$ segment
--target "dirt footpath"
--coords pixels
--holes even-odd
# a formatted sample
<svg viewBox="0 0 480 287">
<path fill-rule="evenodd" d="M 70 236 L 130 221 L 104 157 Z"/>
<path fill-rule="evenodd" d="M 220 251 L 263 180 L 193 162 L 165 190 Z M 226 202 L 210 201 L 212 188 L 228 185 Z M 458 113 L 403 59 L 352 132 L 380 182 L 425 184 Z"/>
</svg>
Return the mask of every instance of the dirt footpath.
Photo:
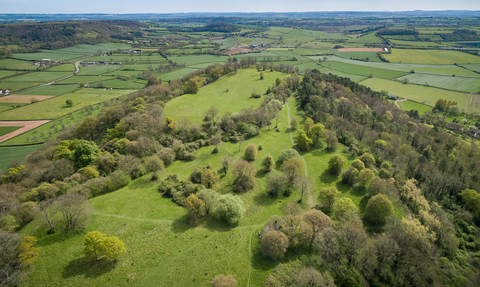
<svg viewBox="0 0 480 287">
<path fill-rule="evenodd" d="M 49 120 L 40 120 L 38 121 L 0 121 L 0 127 L 22 126 L 22 128 L 0 137 L 0 143 L 33 129 L 38 127 L 49 122 Z"/>
</svg>

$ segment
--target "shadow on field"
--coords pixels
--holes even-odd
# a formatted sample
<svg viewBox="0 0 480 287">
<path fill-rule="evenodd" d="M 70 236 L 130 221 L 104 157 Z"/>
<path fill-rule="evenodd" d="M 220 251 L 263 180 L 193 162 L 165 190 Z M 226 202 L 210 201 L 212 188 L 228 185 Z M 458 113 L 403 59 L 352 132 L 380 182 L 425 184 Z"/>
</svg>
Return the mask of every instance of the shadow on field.
<svg viewBox="0 0 480 287">
<path fill-rule="evenodd" d="M 330 184 L 336 181 L 338 176 L 336 175 L 331 174 L 328 170 L 325 170 L 319 177 L 321 181 L 325 183 Z"/>
<path fill-rule="evenodd" d="M 36 244 L 37 247 L 49 246 L 50 245 L 69 240 L 76 237 L 80 234 L 80 236 L 84 236 L 85 234 L 80 230 L 75 230 L 77 231 L 72 231 L 65 233 L 59 231 L 59 232 L 52 234 L 45 233 L 45 235 L 34 234 L 35 236 L 39 238 Z"/>
<path fill-rule="evenodd" d="M 281 198 L 282 197 L 278 196 L 273 197 L 268 194 L 265 192 L 257 192 L 254 196 L 253 198 L 255 203 L 260 206 L 269 206 L 277 203 Z"/>
<path fill-rule="evenodd" d="M 95 278 L 104 274 L 110 271 L 116 267 L 118 261 L 101 260 L 94 262 L 87 261 L 85 257 L 80 257 L 82 258 L 75 259 L 69 262 L 69 263 L 64 269 L 62 273 L 62 277 L 65 278 L 82 275 L 88 278 Z"/>
<path fill-rule="evenodd" d="M 185 213 L 185 215 L 174 221 L 173 222 L 171 225 L 171 230 L 175 233 L 182 233 L 194 227 L 195 226 L 190 226 L 188 223 L 188 217 Z"/>
</svg>

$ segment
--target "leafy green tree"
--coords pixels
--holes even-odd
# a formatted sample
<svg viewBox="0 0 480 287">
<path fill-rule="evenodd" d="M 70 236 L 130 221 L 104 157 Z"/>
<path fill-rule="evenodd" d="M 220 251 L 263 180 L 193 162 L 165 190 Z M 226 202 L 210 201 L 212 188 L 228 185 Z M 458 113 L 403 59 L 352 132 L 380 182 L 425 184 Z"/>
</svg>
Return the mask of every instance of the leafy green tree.
<svg viewBox="0 0 480 287">
<path fill-rule="evenodd" d="M 160 81 L 157 75 L 151 75 L 149 78 L 146 86 L 157 85 L 161 84 L 160 83 Z"/>
<path fill-rule="evenodd" d="M 97 129 L 99 125 L 99 121 L 98 117 L 94 115 L 94 116 L 87 117 L 82 123 L 78 125 L 75 133 L 76 137 L 81 138 L 85 138 L 88 136 L 93 142 L 94 138 L 94 134 Z"/>
<path fill-rule="evenodd" d="M 314 287 L 318 286 L 330 287 L 336 286 L 334 283 L 333 277 L 326 271 L 323 275 L 313 267 L 304 267 L 300 269 L 300 270 L 293 279 L 293 286 L 298 287 L 310 287 L 314 286 Z"/>
<path fill-rule="evenodd" d="M 480 194 L 475 191 L 476 190 L 469 189 L 465 189 L 460 192 L 459 195 L 461 197 L 462 201 L 468 209 L 478 216 L 480 216 Z"/>
<path fill-rule="evenodd" d="M 290 126 L 292 130 L 296 130 L 298 127 L 299 123 L 297 118 L 293 118 L 290 122 Z"/>
<path fill-rule="evenodd" d="M 358 209 L 357 207 L 350 198 L 341 198 L 337 200 L 336 200 L 334 204 L 333 209 L 334 212 L 337 217 L 341 217 L 348 212 L 352 213 L 357 211 Z"/>
<path fill-rule="evenodd" d="M 20 224 L 25 224 L 33 220 L 38 213 L 38 209 L 37 204 L 36 202 L 28 201 L 29 202 L 24 202 L 17 211 L 16 214 L 18 220 Z"/>
<path fill-rule="evenodd" d="M 356 159 L 352 162 L 351 166 L 355 168 L 360 172 L 365 169 L 365 165 L 364 164 L 361 160 L 357 159 Z"/>
<path fill-rule="evenodd" d="M 36 261 L 39 254 L 39 248 L 33 247 L 37 240 L 37 238 L 32 236 L 24 236 L 21 240 L 19 246 L 17 247 L 18 255 L 18 262 L 24 265 L 25 266 L 29 266 L 33 265 Z"/>
<path fill-rule="evenodd" d="M 325 127 L 321 123 L 317 123 L 311 127 L 308 133 L 313 142 L 314 147 L 315 146 L 319 143 L 320 139 L 325 131 Z"/>
<path fill-rule="evenodd" d="M 94 161 L 98 154 L 100 154 L 100 151 L 96 144 L 92 141 L 81 141 L 76 147 L 76 148 L 73 154 L 73 161 L 76 167 L 78 168 L 82 168 L 88 165 L 92 162 Z"/>
<path fill-rule="evenodd" d="M 308 135 L 309 132 L 311 128 L 314 124 L 314 121 L 310 118 L 308 117 L 305 121 L 303 129 L 306 134 Z"/>
<path fill-rule="evenodd" d="M 99 173 L 95 168 L 91 166 L 84 167 L 81 171 L 82 174 L 89 179 L 93 179 L 99 177 Z"/>
<path fill-rule="evenodd" d="M 333 155 L 332 155 L 329 160 L 329 171 L 333 174 L 337 175 L 340 174 L 341 170 L 346 163 L 347 162 L 346 159 L 341 156 L 337 154 Z"/>
<path fill-rule="evenodd" d="M 286 149 L 281 152 L 279 157 L 278 160 L 280 163 L 281 164 L 285 161 L 293 157 L 300 158 L 300 154 L 294 149 Z"/>
<path fill-rule="evenodd" d="M 273 157 L 269 154 L 266 154 L 263 159 L 261 164 L 264 170 L 269 173 L 269 172 L 273 171 L 273 170 L 275 166 L 275 162 Z"/>
<path fill-rule="evenodd" d="M 388 216 L 392 215 L 394 211 L 393 205 L 386 195 L 382 194 L 377 194 L 369 199 L 367 205 L 365 209 L 365 215 L 368 220 L 373 223 L 380 224 L 385 223 Z"/>
<path fill-rule="evenodd" d="M 73 101 L 70 99 L 68 99 L 66 100 L 66 104 L 68 107 L 72 107 L 73 105 Z"/>
<path fill-rule="evenodd" d="M 203 173 L 201 177 L 201 183 L 208 189 L 212 188 L 218 181 L 219 180 L 219 176 L 214 173 L 211 169 L 207 168 Z"/>
<path fill-rule="evenodd" d="M 303 220 L 311 226 L 314 232 L 320 232 L 324 229 L 329 227 L 333 227 L 334 224 L 330 217 L 320 211 L 315 209 L 311 209 L 303 214 Z"/>
<path fill-rule="evenodd" d="M 283 193 L 287 186 L 288 181 L 286 176 L 284 174 L 280 173 L 271 173 L 267 175 L 266 180 L 266 191 L 269 195 L 273 196 L 277 196 Z"/>
<path fill-rule="evenodd" d="M 330 131 L 327 133 L 327 137 L 326 141 L 328 149 L 332 150 L 336 150 L 338 147 L 338 139 L 334 132 Z"/>
<path fill-rule="evenodd" d="M 257 149 L 256 145 L 252 144 L 248 144 L 245 150 L 245 159 L 248 161 L 255 161 L 256 159 L 257 153 Z"/>
<path fill-rule="evenodd" d="M 370 183 L 373 179 L 375 175 L 373 171 L 372 170 L 368 168 L 368 169 L 361 170 L 357 178 L 357 185 L 362 188 L 366 188 Z"/>
<path fill-rule="evenodd" d="M 336 200 L 340 194 L 336 188 L 334 187 L 323 187 L 319 192 L 319 198 L 323 206 L 327 211 L 331 211 L 333 207 Z"/>
<path fill-rule="evenodd" d="M 270 257 L 275 260 L 284 257 L 285 252 L 286 252 L 289 245 L 289 239 L 285 234 L 280 231 L 271 230 L 262 237 L 261 242 L 261 246 L 262 252 L 264 256 Z"/>
<path fill-rule="evenodd" d="M 342 182 L 348 185 L 353 185 L 357 180 L 358 174 L 359 176 L 359 171 L 355 168 L 352 166 L 349 167 L 349 168 L 342 173 Z"/>
<path fill-rule="evenodd" d="M 12 233 L 13 232 L 19 227 L 20 227 L 20 224 L 18 224 L 17 220 L 14 215 L 8 215 L 0 218 L 0 230 L 4 230 L 3 231 Z"/>
<path fill-rule="evenodd" d="M 198 198 L 204 201 L 204 203 L 206 214 L 209 214 L 214 204 L 218 199 L 220 196 L 220 194 L 213 190 L 209 189 L 201 189 L 197 194 Z"/>
<path fill-rule="evenodd" d="M 293 157 L 283 162 L 280 168 L 281 170 L 286 176 L 289 184 L 293 184 L 294 181 L 299 178 L 303 176 L 304 171 L 304 167 L 303 162 L 299 159 L 295 157 Z"/>
<path fill-rule="evenodd" d="M 230 194 L 226 194 L 220 196 L 215 202 L 212 207 L 212 211 L 211 212 L 214 217 L 223 221 L 229 225 L 236 225 L 241 221 L 246 210 L 243 206 L 243 202 L 240 197 Z"/>
<path fill-rule="evenodd" d="M 296 143 L 300 149 L 300 150 L 304 151 L 308 151 L 310 147 L 310 145 L 314 142 L 309 138 L 308 138 L 304 130 L 300 130 L 297 132 L 297 136 L 295 140 Z"/>
<path fill-rule="evenodd" d="M 184 205 L 188 211 L 188 215 L 190 223 L 193 225 L 197 224 L 200 219 L 204 216 L 206 215 L 206 213 L 205 204 L 203 200 L 198 198 L 195 194 L 191 193 L 187 198 L 184 203 Z"/>
<path fill-rule="evenodd" d="M 373 167 L 375 163 L 375 159 L 372 155 L 368 153 L 364 153 L 359 159 L 363 162 L 366 168 L 371 168 Z"/>
<path fill-rule="evenodd" d="M 104 234 L 98 231 L 92 231 L 87 234 L 84 239 L 84 253 L 87 260 L 97 261 L 103 257 L 116 260 L 119 257 L 126 253 L 126 249 L 123 242 L 116 237 L 108 237 Z"/>
<path fill-rule="evenodd" d="M 120 257 L 126 253 L 126 249 L 124 245 L 124 242 L 119 239 L 119 238 L 114 236 L 110 236 L 105 238 L 104 243 L 105 255 L 107 258 L 116 260 Z"/>
</svg>

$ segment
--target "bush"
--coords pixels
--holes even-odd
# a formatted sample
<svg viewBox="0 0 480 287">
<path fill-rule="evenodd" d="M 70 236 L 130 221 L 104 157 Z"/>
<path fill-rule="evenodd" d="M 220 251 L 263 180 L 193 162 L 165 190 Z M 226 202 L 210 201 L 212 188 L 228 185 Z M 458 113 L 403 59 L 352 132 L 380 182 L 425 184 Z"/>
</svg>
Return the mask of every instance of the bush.
<svg viewBox="0 0 480 287">
<path fill-rule="evenodd" d="M 360 172 L 365 169 L 365 165 L 364 164 L 361 160 L 357 159 L 356 159 L 352 162 L 351 166 L 355 168 Z"/>
<path fill-rule="evenodd" d="M 358 174 L 359 176 L 359 171 L 355 168 L 352 166 L 349 167 L 349 168 L 342 173 L 342 182 L 348 185 L 353 185 L 357 180 Z"/>
<path fill-rule="evenodd" d="M 94 167 L 88 166 L 84 168 L 83 168 L 80 173 L 84 175 L 85 177 L 89 179 L 93 179 L 99 177 L 100 174 L 99 173 Z"/>
<path fill-rule="evenodd" d="M 386 195 L 382 194 L 377 194 L 369 199 L 367 205 L 365 209 L 365 215 L 367 220 L 373 223 L 378 224 L 382 224 L 386 222 L 387 217 L 393 214 L 394 210 L 393 206 L 391 202 Z"/>
<path fill-rule="evenodd" d="M 278 159 L 278 160 L 280 164 L 284 162 L 284 161 L 289 159 L 293 157 L 300 158 L 300 154 L 294 149 L 287 149 L 282 151 Z"/>
<path fill-rule="evenodd" d="M 223 275 L 218 275 L 212 280 L 211 285 L 213 287 L 233 287 L 237 286 L 237 282 L 233 277 L 232 275 L 225 276 Z"/>
<path fill-rule="evenodd" d="M 284 192 L 287 187 L 288 182 L 287 178 L 284 174 L 280 173 L 272 173 L 266 176 L 266 191 L 269 195 L 273 196 L 277 196 Z"/>
<path fill-rule="evenodd" d="M 233 164 L 233 174 L 235 178 L 233 192 L 241 192 L 250 190 L 255 188 L 255 177 L 257 172 L 254 164 L 250 163 L 246 161 L 238 161 Z"/>
<path fill-rule="evenodd" d="M 11 233 L 15 231 L 19 226 L 20 228 L 20 224 L 18 224 L 16 217 L 12 215 L 6 215 L 8 216 L 1 217 L 0 220 L 0 229 L 6 232 L 10 232 Z"/>
<path fill-rule="evenodd" d="M 329 171 L 333 174 L 338 175 L 341 171 L 341 170 L 346 163 L 347 162 L 346 159 L 341 156 L 337 154 L 336 154 L 332 156 L 331 155 L 329 162 Z"/>
<path fill-rule="evenodd" d="M 215 201 L 212 207 L 212 211 L 211 212 L 214 217 L 223 221 L 229 225 L 236 225 L 241 221 L 246 210 L 243 206 L 243 201 L 237 196 L 230 194 L 225 194 L 227 195 L 222 195 L 217 198 L 219 199 Z"/>
<path fill-rule="evenodd" d="M 126 249 L 123 242 L 116 237 L 108 237 L 98 231 L 92 231 L 87 234 L 84 239 L 84 251 L 85 257 L 89 260 L 93 260 L 98 261 L 100 258 L 105 257 L 116 260 L 119 257 L 126 253 Z"/>
<path fill-rule="evenodd" d="M 255 161 L 256 159 L 257 153 L 257 149 L 256 145 L 252 144 L 248 144 L 245 150 L 245 159 L 248 161 Z"/>
<path fill-rule="evenodd" d="M 328 211 L 332 209 L 334 204 L 336 200 L 340 194 L 336 188 L 334 187 L 324 187 L 326 188 L 322 188 L 319 192 L 319 198 L 322 203 L 323 207 Z"/>
<path fill-rule="evenodd" d="M 158 155 L 153 155 L 145 158 L 144 163 L 146 170 L 149 174 L 149 172 L 163 171 L 165 168 L 163 161 L 160 159 Z"/>
<path fill-rule="evenodd" d="M 303 220 L 311 226 L 314 232 L 321 232 L 323 229 L 334 226 L 334 223 L 329 216 L 318 210 L 314 209 L 308 211 L 303 214 Z"/>
<path fill-rule="evenodd" d="M 374 177 L 375 176 L 373 171 L 370 169 L 365 169 L 361 171 L 360 172 L 357 178 L 357 185 L 362 188 L 366 188 L 370 183 Z"/>
<path fill-rule="evenodd" d="M 38 208 L 36 202 L 29 201 L 22 204 L 20 208 L 17 210 L 16 215 L 17 219 L 21 225 L 25 224 L 33 220 L 38 213 Z"/>
<path fill-rule="evenodd" d="M 275 260 L 284 257 L 285 252 L 286 252 L 289 245 L 289 240 L 287 236 L 283 233 L 279 231 L 272 230 L 263 236 L 261 240 L 261 246 L 262 252 L 264 256 L 270 257 Z"/>
<path fill-rule="evenodd" d="M 167 166 L 171 164 L 175 159 L 175 152 L 173 149 L 169 148 L 163 148 L 157 152 L 158 157 L 162 160 L 165 166 Z"/>
<path fill-rule="evenodd" d="M 275 165 L 275 162 L 273 157 L 269 154 L 268 154 L 266 155 L 265 155 L 262 161 L 261 165 L 266 172 L 270 172 L 274 169 Z"/>
</svg>

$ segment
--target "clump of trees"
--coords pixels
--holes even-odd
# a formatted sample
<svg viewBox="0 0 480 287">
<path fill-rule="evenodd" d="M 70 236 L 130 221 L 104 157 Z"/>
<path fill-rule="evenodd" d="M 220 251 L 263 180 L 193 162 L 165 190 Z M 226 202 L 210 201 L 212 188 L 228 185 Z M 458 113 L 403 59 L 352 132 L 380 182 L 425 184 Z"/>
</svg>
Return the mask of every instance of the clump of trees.
<svg viewBox="0 0 480 287">
<path fill-rule="evenodd" d="M 97 261 L 103 258 L 111 259 L 116 260 L 127 252 L 123 242 L 118 237 L 112 236 L 107 237 L 106 235 L 98 231 L 92 231 L 87 234 L 84 239 L 84 253 L 87 260 L 93 261 Z"/>
</svg>

